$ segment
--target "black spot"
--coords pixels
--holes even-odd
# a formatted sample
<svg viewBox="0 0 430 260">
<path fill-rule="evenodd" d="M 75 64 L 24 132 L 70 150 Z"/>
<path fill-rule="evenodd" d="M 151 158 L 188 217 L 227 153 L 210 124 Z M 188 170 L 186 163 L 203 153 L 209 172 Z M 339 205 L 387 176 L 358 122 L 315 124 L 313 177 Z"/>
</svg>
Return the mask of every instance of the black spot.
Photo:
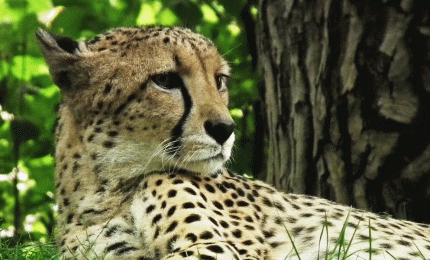
<svg viewBox="0 0 430 260">
<path fill-rule="evenodd" d="M 272 230 L 268 231 L 263 231 L 263 234 L 265 238 L 270 238 L 274 236 L 274 231 Z"/>
<path fill-rule="evenodd" d="M 247 194 L 247 197 L 249 201 L 254 202 L 255 202 L 255 199 L 253 195 L 251 194 Z"/>
<path fill-rule="evenodd" d="M 279 246 L 280 244 L 281 246 L 281 243 L 275 242 L 268 244 L 273 248 L 275 248 Z"/>
<path fill-rule="evenodd" d="M 171 38 L 167 37 L 163 39 L 163 41 L 165 44 L 169 43 L 170 39 Z"/>
<path fill-rule="evenodd" d="M 208 184 L 205 184 L 205 188 L 210 192 L 213 193 L 215 193 L 215 189 L 213 188 L 214 187 Z"/>
<path fill-rule="evenodd" d="M 237 238 L 241 238 L 242 237 L 242 233 L 241 230 L 237 229 L 232 232 L 233 236 L 235 236 Z"/>
<path fill-rule="evenodd" d="M 201 219 L 202 218 L 198 215 L 196 214 L 193 214 L 189 215 L 189 216 L 185 218 L 185 222 L 187 223 L 191 223 L 196 221 L 200 221 Z"/>
<path fill-rule="evenodd" d="M 388 226 L 384 224 L 380 223 L 377 223 L 378 226 L 382 228 L 387 228 Z"/>
<path fill-rule="evenodd" d="M 193 176 L 192 178 L 194 178 L 192 179 L 198 182 L 202 182 L 202 179 L 201 178 L 197 176 Z"/>
<path fill-rule="evenodd" d="M 299 210 L 302 208 L 297 205 L 293 203 L 291 203 L 291 205 L 294 209 Z M 326 212 L 326 210 L 324 209 L 316 209 L 316 211 L 321 212 Z"/>
<path fill-rule="evenodd" d="M 221 221 L 220 222 L 221 226 L 224 228 L 228 228 L 229 226 L 229 224 L 223 220 Z"/>
<path fill-rule="evenodd" d="M 255 227 L 254 227 L 250 225 L 245 225 L 244 227 L 248 230 L 255 230 Z"/>
<path fill-rule="evenodd" d="M 238 220 L 240 220 L 242 219 L 238 216 L 234 215 L 230 215 L 230 218 Z"/>
<path fill-rule="evenodd" d="M 400 245 L 407 246 L 411 246 L 411 242 L 404 240 L 397 240 L 397 243 Z"/>
<path fill-rule="evenodd" d="M 106 191 L 106 188 L 103 186 L 99 186 L 99 187 L 96 191 L 96 193 L 101 193 Z"/>
<path fill-rule="evenodd" d="M 176 209 L 176 206 L 172 206 L 169 210 L 167 214 L 168 217 L 172 216 L 174 213 Z"/>
<path fill-rule="evenodd" d="M 104 249 L 108 252 L 111 251 L 118 249 L 125 246 L 127 243 L 124 241 L 120 241 L 122 242 L 118 242 L 111 245 L 105 248 L 107 249 Z"/>
<path fill-rule="evenodd" d="M 70 203 L 68 198 L 64 198 L 63 201 L 64 206 L 68 206 Z"/>
<path fill-rule="evenodd" d="M 104 147 L 107 148 L 112 148 L 114 146 L 114 142 L 110 141 L 105 141 L 103 144 Z"/>
<path fill-rule="evenodd" d="M 224 193 L 228 192 L 227 191 L 227 190 L 224 185 L 220 184 L 217 185 L 220 190 Z"/>
<path fill-rule="evenodd" d="M 177 227 L 178 223 L 177 221 L 173 221 L 168 228 L 165 233 L 168 233 L 172 231 Z"/>
<path fill-rule="evenodd" d="M 390 223 L 390 227 L 391 226 L 397 229 L 401 229 L 401 227 L 400 226 L 393 223 Z"/>
<path fill-rule="evenodd" d="M 146 208 L 146 213 L 148 214 L 154 210 L 155 209 L 155 205 L 151 205 Z"/>
<path fill-rule="evenodd" d="M 118 135 L 118 132 L 116 131 L 109 131 L 107 134 L 109 135 L 107 136 L 114 137 Z"/>
<path fill-rule="evenodd" d="M 313 214 L 311 213 L 302 213 L 300 216 L 304 218 L 308 218 L 313 216 Z"/>
<path fill-rule="evenodd" d="M 122 104 L 119 106 L 117 108 L 114 112 L 115 116 L 116 115 L 120 114 L 122 110 L 126 107 L 127 103 L 123 103 L 125 104 Z"/>
<path fill-rule="evenodd" d="M 79 189 L 81 182 L 78 180 L 77 180 L 74 187 L 73 191 L 75 191 L 75 192 Z"/>
<path fill-rule="evenodd" d="M 410 240 L 414 240 L 414 237 L 413 237 L 409 235 L 403 235 L 403 238 L 410 239 Z"/>
<path fill-rule="evenodd" d="M 251 240 L 246 240 L 242 242 L 242 244 L 247 246 L 252 245 L 255 243 Z"/>
<path fill-rule="evenodd" d="M 180 255 L 185 258 L 186 257 L 192 256 L 194 253 L 193 251 L 184 251 L 186 252 L 181 252 Z"/>
<path fill-rule="evenodd" d="M 203 254 L 200 254 L 199 257 L 199 259 L 204 260 L 217 260 L 217 258 L 215 258 L 215 257 Z"/>
<path fill-rule="evenodd" d="M 192 188 L 188 187 L 184 188 L 184 190 L 192 195 L 197 195 L 197 194 Z"/>
<path fill-rule="evenodd" d="M 261 212 L 261 210 L 260 206 L 259 206 L 255 204 L 253 204 L 253 207 L 259 212 Z"/>
<path fill-rule="evenodd" d="M 240 255 L 245 255 L 247 252 L 247 250 L 245 249 L 242 249 L 238 250 L 238 251 Z"/>
<path fill-rule="evenodd" d="M 195 208 L 195 205 L 194 204 L 190 202 L 187 202 L 183 204 L 182 207 L 186 209 L 193 208 Z"/>
<path fill-rule="evenodd" d="M 104 93 L 106 94 L 110 92 L 112 88 L 112 85 L 109 83 L 108 82 L 105 86 Z"/>
<path fill-rule="evenodd" d="M 118 225 L 115 225 L 111 227 L 106 231 L 105 236 L 108 237 L 112 236 L 112 234 L 116 233 L 118 231 L 119 227 Z"/>
<path fill-rule="evenodd" d="M 70 213 L 67 218 L 67 222 L 69 225 L 72 221 L 74 214 L 72 213 Z"/>
<path fill-rule="evenodd" d="M 123 254 L 129 251 L 132 251 L 139 250 L 135 247 L 125 247 L 119 250 L 117 250 L 116 254 L 119 255 Z"/>
<path fill-rule="evenodd" d="M 191 184 L 197 188 L 198 190 L 199 188 L 199 184 L 197 182 L 193 181 L 191 181 Z"/>
<path fill-rule="evenodd" d="M 246 216 L 244 219 L 249 222 L 253 222 L 253 220 L 251 216 Z"/>
<path fill-rule="evenodd" d="M 214 225 L 219 226 L 218 222 L 213 218 L 212 217 L 208 217 L 208 218 Z"/>
<path fill-rule="evenodd" d="M 176 196 L 177 192 L 176 190 L 170 190 L 168 193 L 168 197 L 171 198 Z"/>
<path fill-rule="evenodd" d="M 228 199 L 224 201 L 224 203 L 227 207 L 231 207 L 235 204 L 234 203 L 232 200 Z"/>
<path fill-rule="evenodd" d="M 213 238 L 213 234 L 212 233 L 208 231 L 204 231 L 201 235 L 200 233 L 200 238 L 202 239 L 206 239 L 205 240 Z"/>
<path fill-rule="evenodd" d="M 283 212 L 285 212 L 285 208 L 278 202 L 275 202 L 274 204 L 277 209 Z"/>
<path fill-rule="evenodd" d="M 224 253 L 224 250 L 222 249 L 223 248 L 217 245 L 211 245 L 207 247 L 207 249 L 215 253 L 221 254 L 219 253 Z"/>
<path fill-rule="evenodd" d="M 156 185 L 159 186 L 162 184 L 163 180 L 160 179 L 156 181 Z"/>
<path fill-rule="evenodd" d="M 160 230 L 159 226 L 157 225 L 154 235 L 153 239 L 155 240 L 158 236 L 159 236 Z"/>
<path fill-rule="evenodd" d="M 301 233 L 304 229 L 304 227 L 296 227 L 292 229 L 292 232 L 294 236 L 296 236 L 300 234 L 300 231 Z"/>
<path fill-rule="evenodd" d="M 279 225 L 282 225 L 283 221 L 281 217 L 277 216 L 274 218 L 274 222 Z"/>
<path fill-rule="evenodd" d="M 80 168 L 80 166 L 76 161 L 73 166 L 72 171 L 75 172 Z"/>
<path fill-rule="evenodd" d="M 238 201 L 237 204 L 239 207 L 244 207 L 249 205 L 249 203 L 245 201 Z"/>
<path fill-rule="evenodd" d="M 175 184 L 180 184 L 184 182 L 183 180 L 179 179 L 175 180 L 174 179 L 173 184 L 177 185 Z"/>
<path fill-rule="evenodd" d="M 191 233 L 188 233 L 186 236 L 187 239 L 194 243 L 197 241 L 197 236 Z"/>
<path fill-rule="evenodd" d="M 237 190 L 239 196 L 243 197 L 245 194 L 243 190 L 239 188 Z"/>
<path fill-rule="evenodd" d="M 156 224 L 161 218 L 162 217 L 161 214 L 157 214 L 153 219 L 152 221 L 152 225 Z"/>
<path fill-rule="evenodd" d="M 223 210 L 223 208 L 222 204 L 216 201 L 213 201 L 214 206 L 219 209 L 222 210 Z"/>
<path fill-rule="evenodd" d="M 263 202 L 262 200 L 263 204 L 264 204 L 269 207 L 272 207 L 273 206 L 271 202 L 268 198 L 264 197 L 263 198 Z"/>
<path fill-rule="evenodd" d="M 207 200 L 206 196 L 202 193 L 200 193 L 200 195 L 205 202 L 207 202 Z"/>
</svg>

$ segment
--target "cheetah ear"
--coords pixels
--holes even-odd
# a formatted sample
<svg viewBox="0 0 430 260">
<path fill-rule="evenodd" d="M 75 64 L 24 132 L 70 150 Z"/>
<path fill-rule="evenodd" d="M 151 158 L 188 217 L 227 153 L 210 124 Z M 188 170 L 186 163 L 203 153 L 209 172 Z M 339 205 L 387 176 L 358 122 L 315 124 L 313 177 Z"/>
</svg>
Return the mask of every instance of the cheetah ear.
<svg viewBox="0 0 430 260">
<path fill-rule="evenodd" d="M 36 32 L 36 37 L 45 59 L 49 67 L 55 84 L 63 90 L 68 91 L 73 89 L 75 84 L 71 80 L 73 74 L 77 74 L 78 69 L 77 64 L 80 58 L 78 54 L 80 52 L 79 47 L 80 43 L 70 38 L 52 34 L 39 28 Z"/>
</svg>

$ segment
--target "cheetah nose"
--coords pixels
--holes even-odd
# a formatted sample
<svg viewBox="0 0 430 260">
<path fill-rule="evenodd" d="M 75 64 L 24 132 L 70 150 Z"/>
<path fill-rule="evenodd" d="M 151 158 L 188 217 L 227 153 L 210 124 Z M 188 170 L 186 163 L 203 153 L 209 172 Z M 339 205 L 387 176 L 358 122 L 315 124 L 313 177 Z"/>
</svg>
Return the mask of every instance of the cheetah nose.
<svg viewBox="0 0 430 260">
<path fill-rule="evenodd" d="M 224 144 L 226 140 L 230 137 L 233 132 L 235 127 L 235 123 L 234 122 L 230 120 L 217 119 L 215 120 L 209 121 L 209 120 L 204 123 L 204 125 L 206 132 L 220 144 Z"/>
</svg>

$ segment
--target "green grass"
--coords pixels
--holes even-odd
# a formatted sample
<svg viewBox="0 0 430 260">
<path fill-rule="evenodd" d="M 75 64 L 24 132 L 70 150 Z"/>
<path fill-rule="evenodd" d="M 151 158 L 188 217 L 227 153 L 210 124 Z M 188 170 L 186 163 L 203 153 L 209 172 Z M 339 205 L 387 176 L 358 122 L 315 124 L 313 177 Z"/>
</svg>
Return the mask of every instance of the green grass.
<svg viewBox="0 0 430 260">
<path fill-rule="evenodd" d="M 29 243 L 12 246 L 9 242 L 4 240 L 0 240 L 0 260 L 42 260 L 59 259 L 59 253 L 57 248 L 55 244 L 49 243 L 45 244 L 33 243 Z"/>
</svg>

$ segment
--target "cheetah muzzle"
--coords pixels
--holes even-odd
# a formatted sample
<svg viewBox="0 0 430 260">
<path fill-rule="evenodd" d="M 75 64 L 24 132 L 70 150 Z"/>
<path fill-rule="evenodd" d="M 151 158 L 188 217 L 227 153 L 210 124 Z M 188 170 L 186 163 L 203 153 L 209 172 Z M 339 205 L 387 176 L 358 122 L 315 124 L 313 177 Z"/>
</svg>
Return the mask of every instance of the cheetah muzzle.
<svg viewBox="0 0 430 260">
<path fill-rule="evenodd" d="M 63 259 L 202 259 L 206 260 L 257 259 L 273 260 L 288 259 L 371 259 L 430 259 L 430 226 L 392 219 L 336 204 L 326 200 L 304 195 L 284 194 L 261 182 L 245 179 L 227 171 L 224 166 L 230 157 L 234 139 L 234 123 L 228 111 L 228 91 L 226 85 L 230 75 L 228 65 L 211 41 L 187 29 L 179 28 L 150 27 L 146 28 L 117 28 L 86 42 L 79 42 L 38 29 L 36 35 L 54 81 L 61 89 L 63 96 L 57 133 L 56 152 L 56 183 L 59 214 L 57 237 Z"/>
</svg>

